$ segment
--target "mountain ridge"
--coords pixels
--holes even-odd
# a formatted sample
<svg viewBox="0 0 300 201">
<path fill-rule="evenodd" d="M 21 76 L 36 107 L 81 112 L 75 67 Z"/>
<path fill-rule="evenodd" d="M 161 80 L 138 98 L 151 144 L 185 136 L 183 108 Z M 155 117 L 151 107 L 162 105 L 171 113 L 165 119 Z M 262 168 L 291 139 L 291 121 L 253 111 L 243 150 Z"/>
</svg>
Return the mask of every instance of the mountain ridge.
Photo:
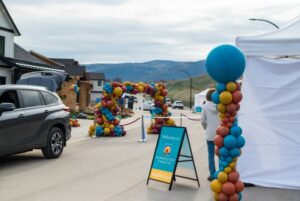
<svg viewBox="0 0 300 201">
<path fill-rule="evenodd" d="M 195 61 L 182 61 L 160 60 L 153 60 L 145 62 L 137 63 L 119 63 L 115 64 L 103 63 L 87 64 L 86 66 L 88 72 L 105 72 L 105 77 L 109 80 L 113 80 L 119 78 L 123 81 L 128 81 L 139 82 L 137 81 L 149 82 L 163 80 L 178 80 L 183 79 L 188 77 L 184 72 L 180 72 L 180 70 L 186 71 L 193 77 L 199 76 L 205 74 L 206 74 L 205 64 L 205 60 Z"/>
</svg>

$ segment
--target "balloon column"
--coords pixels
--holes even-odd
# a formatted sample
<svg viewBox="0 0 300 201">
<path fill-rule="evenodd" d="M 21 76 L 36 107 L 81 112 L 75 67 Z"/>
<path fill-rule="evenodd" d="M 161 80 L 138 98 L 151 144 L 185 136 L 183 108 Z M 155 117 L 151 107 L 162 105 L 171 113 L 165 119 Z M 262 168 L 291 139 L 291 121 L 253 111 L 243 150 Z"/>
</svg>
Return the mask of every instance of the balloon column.
<svg viewBox="0 0 300 201">
<path fill-rule="evenodd" d="M 175 121 L 170 118 L 167 118 L 171 115 L 168 111 L 168 105 L 166 104 L 166 100 L 167 90 L 164 84 L 160 83 L 155 84 L 136 83 L 127 82 L 121 83 L 114 82 L 110 83 L 105 83 L 103 97 L 101 102 L 95 106 L 95 119 L 94 124 L 90 126 L 89 131 L 89 135 L 98 137 L 103 136 L 125 136 L 126 132 L 123 127 L 119 125 L 120 121 L 116 116 L 120 109 L 118 105 L 117 100 L 121 98 L 124 93 L 135 94 L 141 93 L 145 93 L 149 95 L 154 98 L 154 103 L 155 107 L 153 108 L 152 113 L 157 117 L 166 117 L 164 118 L 155 118 L 151 125 L 148 129 L 148 133 L 157 134 L 159 133 L 162 125 L 175 125 Z"/>
<path fill-rule="evenodd" d="M 211 184 L 211 188 L 214 193 L 214 199 L 217 201 L 238 201 L 242 199 L 242 192 L 244 188 L 243 182 L 239 180 L 239 174 L 236 169 L 236 166 L 238 158 L 241 154 L 241 149 L 245 144 L 245 139 L 241 135 L 243 130 L 238 126 L 237 113 L 240 108 L 239 102 L 242 100 L 242 95 L 240 91 L 240 84 L 235 81 L 240 78 L 244 71 L 245 67 L 245 57 L 236 47 L 229 45 L 223 45 L 215 48 L 209 54 L 206 61 L 206 66 L 208 74 L 216 81 L 217 81 L 216 90 L 212 95 L 212 99 L 215 104 L 217 104 L 217 108 L 221 122 L 221 124 L 216 131 L 217 134 L 215 138 L 215 152 L 219 159 L 219 171 L 215 172 L 215 177 Z"/>
</svg>

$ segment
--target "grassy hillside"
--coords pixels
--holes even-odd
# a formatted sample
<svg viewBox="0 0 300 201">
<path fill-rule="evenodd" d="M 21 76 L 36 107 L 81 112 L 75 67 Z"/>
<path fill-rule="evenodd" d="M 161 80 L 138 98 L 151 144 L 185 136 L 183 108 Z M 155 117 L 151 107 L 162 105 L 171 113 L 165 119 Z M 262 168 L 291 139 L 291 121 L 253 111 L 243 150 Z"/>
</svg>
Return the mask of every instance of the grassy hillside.
<svg viewBox="0 0 300 201">
<path fill-rule="evenodd" d="M 176 100 L 180 100 L 184 102 L 185 106 L 189 106 L 190 94 L 190 82 L 189 78 L 184 80 L 168 81 L 166 83 L 168 91 L 169 97 L 172 101 Z M 207 74 L 201 76 L 192 78 L 192 105 L 194 101 L 194 95 L 204 90 L 209 87 L 213 87 L 215 83 Z"/>
</svg>

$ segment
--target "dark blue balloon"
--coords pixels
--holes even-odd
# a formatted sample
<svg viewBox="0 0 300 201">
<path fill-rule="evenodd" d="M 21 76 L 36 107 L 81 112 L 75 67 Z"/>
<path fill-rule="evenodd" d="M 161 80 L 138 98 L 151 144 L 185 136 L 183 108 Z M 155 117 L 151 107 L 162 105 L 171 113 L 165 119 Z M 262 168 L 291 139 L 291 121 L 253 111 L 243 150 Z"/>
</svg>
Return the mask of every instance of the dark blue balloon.
<svg viewBox="0 0 300 201">
<path fill-rule="evenodd" d="M 219 149 L 219 155 L 223 157 L 227 157 L 229 154 L 229 150 L 225 147 L 223 147 Z"/>
<path fill-rule="evenodd" d="M 224 139 L 224 144 L 226 148 L 231 149 L 235 147 L 236 147 L 237 143 L 237 142 L 236 138 L 232 135 L 227 135 Z"/>
<path fill-rule="evenodd" d="M 234 148 L 230 150 L 230 156 L 233 158 L 240 156 L 240 153 L 241 155 L 240 149 L 236 148 Z"/>
<path fill-rule="evenodd" d="M 245 67 L 245 57 L 241 51 L 237 48 L 231 45 L 222 45 L 213 49 L 208 55 L 206 61 L 206 68 L 208 73 L 212 78 L 218 82 L 225 83 L 233 81 L 236 81 L 243 74 Z"/>
<path fill-rule="evenodd" d="M 212 95 L 211 97 L 213 102 L 216 104 L 219 104 L 220 103 L 220 99 L 219 98 L 220 95 L 216 90 Z"/>
<path fill-rule="evenodd" d="M 243 136 L 238 136 L 237 139 L 237 146 L 238 148 L 242 148 L 245 144 L 245 140 Z"/>
<path fill-rule="evenodd" d="M 236 137 L 242 134 L 242 130 L 241 127 L 237 126 L 233 126 L 232 128 L 231 126 L 230 133 L 230 134 Z"/>
<path fill-rule="evenodd" d="M 231 158 L 230 156 L 226 158 L 226 162 L 230 163 L 231 161 L 232 163 L 232 156 Z"/>
<path fill-rule="evenodd" d="M 217 93 L 221 93 L 226 90 L 226 85 L 223 83 L 217 83 L 216 86 L 216 90 L 219 92 Z"/>
</svg>

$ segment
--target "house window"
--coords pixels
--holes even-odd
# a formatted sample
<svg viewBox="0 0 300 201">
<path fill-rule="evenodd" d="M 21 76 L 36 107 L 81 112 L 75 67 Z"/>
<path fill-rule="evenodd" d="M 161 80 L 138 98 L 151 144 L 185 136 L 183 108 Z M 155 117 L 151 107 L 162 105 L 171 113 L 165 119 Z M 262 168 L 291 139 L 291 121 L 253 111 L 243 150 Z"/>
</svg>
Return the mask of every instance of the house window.
<svg viewBox="0 0 300 201">
<path fill-rule="evenodd" d="M 102 81 L 98 81 L 98 86 L 102 86 Z"/>
<path fill-rule="evenodd" d="M 0 37 L 0 56 L 6 56 L 4 55 L 5 53 L 5 37 L 1 36 Z"/>
<path fill-rule="evenodd" d="M 0 85 L 5 85 L 6 83 L 6 77 L 4 77 L 0 76 Z"/>
</svg>

